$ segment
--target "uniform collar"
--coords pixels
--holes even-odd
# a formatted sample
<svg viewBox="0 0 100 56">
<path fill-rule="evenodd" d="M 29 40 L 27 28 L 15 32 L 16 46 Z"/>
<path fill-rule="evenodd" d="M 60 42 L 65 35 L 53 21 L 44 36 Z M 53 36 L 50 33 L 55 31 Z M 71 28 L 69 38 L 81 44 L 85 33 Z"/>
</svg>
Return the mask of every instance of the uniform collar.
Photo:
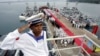
<svg viewBox="0 0 100 56">
<path fill-rule="evenodd" d="M 44 35 L 43 31 L 42 31 L 40 36 L 36 38 L 35 37 L 33 32 L 32 31 L 31 29 L 27 34 L 29 35 L 37 41 L 43 39 L 44 39 Z"/>
<path fill-rule="evenodd" d="M 28 33 L 32 34 L 34 37 L 34 32 L 33 34 L 32 30 L 28 30 L 30 31 Z M 43 34 L 43 31 L 42 31 L 40 36 L 44 35 Z"/>
</svg>

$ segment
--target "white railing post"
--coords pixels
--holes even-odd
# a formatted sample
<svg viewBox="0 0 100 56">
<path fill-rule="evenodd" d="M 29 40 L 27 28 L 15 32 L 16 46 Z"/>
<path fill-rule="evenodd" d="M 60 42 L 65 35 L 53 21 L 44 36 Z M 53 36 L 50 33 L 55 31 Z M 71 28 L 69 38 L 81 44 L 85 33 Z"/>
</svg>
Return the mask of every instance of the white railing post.
<svg viewBox="0 0 100 56">
<path fill-rule="evenodd" d="M 19 56 L 19 50 L 16 50 L 16 52 L 14 56 Z"/>
<path fill-rule="evenodd" d="M 84 36 L 95 45 L 98 47 L 100 47 L 100 45 L 99 45 L 91 39 L 86 35 Z"/>
</svg>

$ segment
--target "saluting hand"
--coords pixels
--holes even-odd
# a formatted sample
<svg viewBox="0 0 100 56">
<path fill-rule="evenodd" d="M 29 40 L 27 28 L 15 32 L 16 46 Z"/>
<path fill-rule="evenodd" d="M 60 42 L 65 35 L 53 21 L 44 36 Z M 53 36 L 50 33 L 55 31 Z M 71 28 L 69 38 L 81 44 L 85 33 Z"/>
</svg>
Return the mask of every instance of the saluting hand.
<svg viewBox="0 0 100 56">
<path fill-rule="evenodd" d="M 21 33 L 25 30 L 30 27 L 31 23 L 27 23 L 29 24 L 26 24 L 22 26 L 19 28 L 18 27 L 18 32 Z"/>
</svg>

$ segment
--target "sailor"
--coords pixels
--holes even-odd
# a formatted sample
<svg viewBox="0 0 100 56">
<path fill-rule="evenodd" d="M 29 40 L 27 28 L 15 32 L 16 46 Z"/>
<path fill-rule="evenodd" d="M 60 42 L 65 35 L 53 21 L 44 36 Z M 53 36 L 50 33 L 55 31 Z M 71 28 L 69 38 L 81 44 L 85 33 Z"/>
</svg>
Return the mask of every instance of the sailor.
<svg viewBox="0 0 100 56">
<path fill-rule="evenodd" d="M 52 26 L 56 25 L 55 24 L 55 20 L 51 15 L 49 18 L 50 23 L 51 21 Z"/>
<path fill-rule="evenodd" d="M 43 30 L 43 24 L 42 26 L 43 20 L 41 19 L 39 19 L 35 18 L 37 19 L 30 21 L 32 22 L 20 27 L 12 32 L 9 33 L 6 37 L 1 44 L 0 48 L 4 50 L 14 50 L 18 49 L 22 51 L 24 55 L 25 56 L 48 56 L 49 51 L 48 53 L 48 51 L 46 37 L 46 31 Z M 29 28 L 29 31 L 27 32 L 23 32 L 27 29 Z"/>
</svg>

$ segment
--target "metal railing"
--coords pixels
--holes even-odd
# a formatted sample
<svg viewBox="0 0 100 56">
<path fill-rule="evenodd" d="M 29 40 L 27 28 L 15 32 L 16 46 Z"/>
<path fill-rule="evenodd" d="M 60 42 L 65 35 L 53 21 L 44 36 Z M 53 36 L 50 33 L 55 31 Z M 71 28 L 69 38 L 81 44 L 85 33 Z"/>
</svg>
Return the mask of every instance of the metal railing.
<svg viewBox="0 0 100 56">
<path fill-rule="evenodd" d="M 60 40 L 64 39 L 68 39 L 81 38 L 85 38 L 92 42 L 94 45 L 98 46 L 96 43 L 87 36 L 85 35 L 80 35 L 76 36 L 70 36 L 59 38 L 48 38 L 47 41 Z M 80 48 L 81 47 L 82 50 L 89 56 L 91 55 L 83 48 L 82 42 L 80 46 L 65 48 L 58 49 L 57 43 L 56 45 L 55 43 L 54 50 L 49 50 L 50 52 L 55 51 L 57 51 L 57 53 L 60 55 L 58 56 L 62 56 L 61 55 L 59 51 L 62 50 L 71 49 Z M 19 56 L 19 50 L 17 50 L 15 54 L 15 56 Z M 84 41 L 83 42 L 84 44 Z"/>
<path fill-rule="evenodd" d="M 50 52 L 54 51 L 58 51 L 60 53 L 59 51 L 64 50 L 70 49 L 74 49 L 79 48 L 79 50 L 78 54 L 82 53 L 80 52 L 83 51 L 88 55 L 86 56 L 90 56 L 90 55 L 83 47 L 83 45 L 84 41 L 83 41 L 80 46 L 71 47 L 65 48 L 59 48 L 61 49 L 56 48 L 53 50 L 49 50 Z M 50 38 L 46 40 L 48 41 L 57 40 L 68 39 L 81 38 L 87 38 L 88 39 L 86 35 L 80 35 L 76 36 L 71 36 L 59 38 L 60 37 L 56 38 Z M 61 55 L 62 54 L 58 55 L 61 56 Z M 94 41 L 93 43 L 95 44 Z M 89 40 L 90 40 L 90 39 L 89 38 Z M 57 45 L 57 44 L 56 43 L 56 45 Z"/>
</svg>

